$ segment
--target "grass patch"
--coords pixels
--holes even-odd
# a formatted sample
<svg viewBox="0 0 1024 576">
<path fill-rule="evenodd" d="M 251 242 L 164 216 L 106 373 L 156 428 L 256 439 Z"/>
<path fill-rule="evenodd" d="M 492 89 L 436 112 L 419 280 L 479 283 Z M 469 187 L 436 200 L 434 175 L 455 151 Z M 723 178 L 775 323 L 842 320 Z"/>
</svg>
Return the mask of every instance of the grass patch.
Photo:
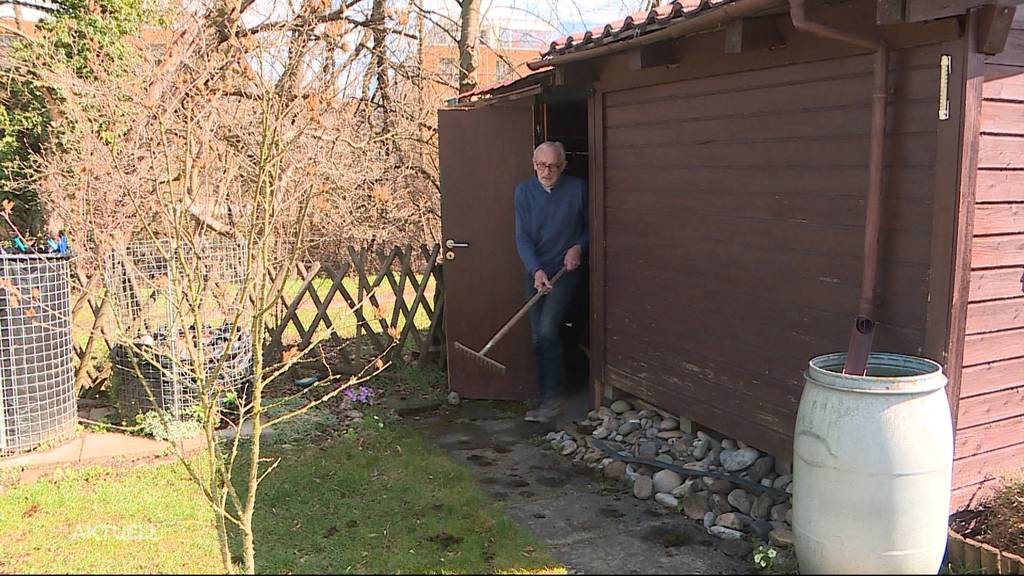
<svg viewBox="0 0 1024 576">
<path fill-rule="evenodd" d="M 56 573 L 175 572 L 200 573 L 221 571 L 213 517 L 200 499 L 200 494 L 190 482 L 180 463 L 128 469 L 90 468 L 62 473 L 51 479 L 13 488 L 0 498 L 0 573 Z"/>
<path fill-rule="evenodd" d="M 255 520 L 259 572 L 456 573 L 529 573 L 564 572 L 526 531 L 514 523 L 480 489 L 471 471 L 454 464 L 417 434 L 399 424 L 339 436 L 324 445 L 288 449 L 268 447 L 266 455 L 285 459 L 263 484 Z M 130 469 L 95 468 L 68 473 L 59 478 L 13 488 L 0 497 L 0 572 L 220 572 L 213 517 L 178 463 Z"/>
</svg>

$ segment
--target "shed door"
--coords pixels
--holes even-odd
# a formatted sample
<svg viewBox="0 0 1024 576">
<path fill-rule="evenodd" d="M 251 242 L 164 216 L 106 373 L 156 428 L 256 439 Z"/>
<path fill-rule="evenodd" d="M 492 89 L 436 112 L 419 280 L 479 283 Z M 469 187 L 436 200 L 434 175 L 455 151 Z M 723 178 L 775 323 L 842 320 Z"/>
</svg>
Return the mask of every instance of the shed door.
<svg viewBox="0 0 1024 576">
<path fill-rule="evenodd" d="M 514 189 L 517 183 L 532 176 L 533 110 L 530 104 L 514 106 L 491 106 L 478 109 L 439 111 L 439 141 L 445 292 L 445 328 L 447 340 L 449 387 L 464 397 L 519 400 L 533 397 L 536 393 L 535 370 L 529 334 L 529 320 L 525 317 L 487 355 L 508 367 L 504 376 L 492 374 L 453 349 L 455 341 L 478 351 L 525 302 L 524 283 L 525 271 L 515 249 L 514 234 Z M 446 247 L 449 241 L 469 244 L 465 247 Z"/>
</svg>

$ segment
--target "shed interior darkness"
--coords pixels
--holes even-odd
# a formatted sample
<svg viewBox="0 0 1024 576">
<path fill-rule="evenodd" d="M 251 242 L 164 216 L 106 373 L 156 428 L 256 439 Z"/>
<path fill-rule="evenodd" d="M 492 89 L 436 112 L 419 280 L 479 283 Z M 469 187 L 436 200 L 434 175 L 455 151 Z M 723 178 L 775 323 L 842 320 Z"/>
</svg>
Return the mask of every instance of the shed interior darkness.
<svg viewBox="0 0 1024 576">
<path fill-rule="evenodd" d="M 586 98 L 562 100 L 541 97 L 541 101 L 536 108 L 535 145 L 547 141 L 559 141 L 566 148 L 567 163 L 564 174 L 580 177 L 589 183 L 589 157 L 588 110 Z M 589 300 L 590 286 L 588 262 L 585 260 L 574 303 L 563 326 L 562 335 L 566 359 L 568 393 L 574 393 L 586 389 L 589 378 Z M 589 195 L 592 202 L 593 191 Z"/>
</svg>

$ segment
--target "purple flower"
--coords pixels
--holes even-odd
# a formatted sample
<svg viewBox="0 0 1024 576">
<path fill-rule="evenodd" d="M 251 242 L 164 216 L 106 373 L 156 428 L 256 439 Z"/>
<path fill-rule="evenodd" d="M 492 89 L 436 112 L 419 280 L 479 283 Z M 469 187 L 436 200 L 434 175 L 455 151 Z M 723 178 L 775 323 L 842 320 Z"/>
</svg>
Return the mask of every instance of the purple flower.
<svg viewBox="0 0 1024 576">
<path fill-rule="evenodd" d="M 361 386 L 357 388 L 350 387 L 345 389 L 343 393 L 346 398 L 352 402 L 357 403 L 369 403 L 373 400 L 374 392 L 372 389 L 365 386 Z"/>
</svg>

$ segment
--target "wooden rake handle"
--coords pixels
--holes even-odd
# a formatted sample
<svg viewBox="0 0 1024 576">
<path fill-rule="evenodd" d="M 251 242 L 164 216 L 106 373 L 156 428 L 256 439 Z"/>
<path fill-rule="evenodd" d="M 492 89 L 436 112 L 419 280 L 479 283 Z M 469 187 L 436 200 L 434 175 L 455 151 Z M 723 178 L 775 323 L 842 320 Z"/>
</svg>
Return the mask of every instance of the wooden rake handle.
<svg viewBox="0 0 1024 576">
<path fill-rule="evenodd" d="M 531 307 L 546 294 L 539 291 L 522 307 L 516 313 L 491 339 L 483 348 L 479 354 L 485 356 L 494 345 L 509 332 L 514 325 L 526 314 Z M 562 276 L 566 270 L 562 267 L 550 281 L 553 287 Z"/>
</svg>

